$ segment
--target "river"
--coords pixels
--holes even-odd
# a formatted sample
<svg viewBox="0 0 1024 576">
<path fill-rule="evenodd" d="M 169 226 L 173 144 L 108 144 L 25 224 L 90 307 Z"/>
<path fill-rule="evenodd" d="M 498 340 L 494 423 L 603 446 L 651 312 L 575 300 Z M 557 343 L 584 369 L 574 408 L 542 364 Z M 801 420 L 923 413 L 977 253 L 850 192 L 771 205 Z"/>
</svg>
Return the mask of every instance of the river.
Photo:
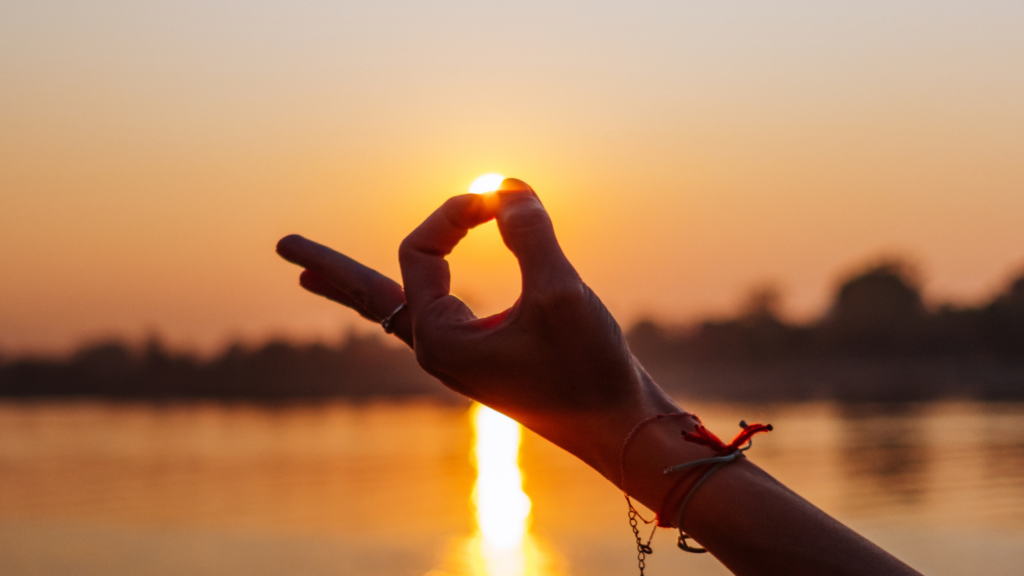
<svg viewBox="0 0 1024 576">
<path fill-rule="evenodd" d="M 0 402 L 0 573 L 7 575 L 231 575 L 550 576 L 636 574 L 635 550 L 621 493 L 589 468 L 531 433 L 507 427 L 485 432 L 469 408 L 420 402 L 334 403 L 280 407 L 210 404 L 117 404 L 85 401 Z M 827 403 L 755 405 L 682 403 L 722 436 L 731 436 L 739 420 L 772 422 L 776 432 L 756 439 L 750 458 L 804 496 L 926 574 L 1024 575 L 1024 405 L 947 402 L 915 405 L 846 407 Z M 709 555 L 688 555 L 676 550 L 671 532 L 657 534 L 646 574 L 727 575 Z M 477 457 L 483 443 L 490 453 L 507 455 L 490 464 Z"/>
</svg>

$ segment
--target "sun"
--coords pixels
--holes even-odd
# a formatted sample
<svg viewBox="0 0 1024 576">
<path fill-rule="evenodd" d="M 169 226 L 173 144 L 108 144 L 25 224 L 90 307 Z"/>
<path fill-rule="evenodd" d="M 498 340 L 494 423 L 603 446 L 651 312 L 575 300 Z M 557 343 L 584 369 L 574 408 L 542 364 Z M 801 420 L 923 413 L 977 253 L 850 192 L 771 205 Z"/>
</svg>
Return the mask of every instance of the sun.
<svg viewBox="0 0 1024 576">
<path fill-rule="evenodd" d="M 475 194 L 483 194 L 497 190 L 501 183 L 505 178 L 504 176 L 494 173 L 489 173 L 479 177 L 469 186 L 469 192 Z"/>
</svg>

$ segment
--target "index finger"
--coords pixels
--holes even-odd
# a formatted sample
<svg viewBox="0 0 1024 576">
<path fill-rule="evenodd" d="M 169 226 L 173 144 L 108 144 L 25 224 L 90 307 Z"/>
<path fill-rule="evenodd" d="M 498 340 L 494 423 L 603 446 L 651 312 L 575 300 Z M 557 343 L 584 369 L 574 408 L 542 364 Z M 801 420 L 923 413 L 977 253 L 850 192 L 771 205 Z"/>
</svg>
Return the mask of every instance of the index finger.
<svg viewBox="0 0 1024 576">
<path fill-rule="evenodd" d="M 433 213 L 402 242 L 399 253 L 399 257 L 406 297 L 410 307 L 414 312 L 450 293 L 450 271 L 446 258 L 470 229 L 488 221 L 494 217 L 494 210 L 488 207 L 481 195 L 466 194 L 451 198 Z"/>
</svg>

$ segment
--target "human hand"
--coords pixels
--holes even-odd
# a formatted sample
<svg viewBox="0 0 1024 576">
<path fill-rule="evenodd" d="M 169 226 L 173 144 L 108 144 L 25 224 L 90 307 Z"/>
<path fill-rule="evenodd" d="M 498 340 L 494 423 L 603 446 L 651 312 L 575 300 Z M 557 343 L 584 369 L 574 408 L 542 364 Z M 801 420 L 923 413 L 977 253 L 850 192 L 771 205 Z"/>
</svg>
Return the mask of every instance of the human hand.
<svg viewBox="0 0 1024 576">
<path fill-rule="evenodd" d="M 422 367 L 453 389 L 508 415 L 579 457 L 621 487 L 629 475 L 629 493 L 656 511 L 668 504 L 678 480 L 662 472 L 666 466 L 712 456 L 707 448 L 680 440 L 679 432 L 693 426 L 693 419 L 669 418 L 634 428 L 650 416 L 681 411 L 647 375 L 629 351 L 619 326 L 594 293 L 585 285 L 558 246 L 551 221 L 532 188 L 520 181 L 508 178 L 494 196 L 461 195 L 450 199 L 404 240 L 398 253 L 405 287 L 342 254 L 298 236 L 286 236 L 277 245 L 282 257 L 305 268 L 300 277 L 302 287 L 349 307 L 368 319 L 380 322 L 407 300 L 407 307 L 394 317 L 394 333 L 413 348 Z M 741 458 L 702 484 L 700 495 L 688 505 L 683 527 L 737 575 L 787 574 L 918 574 L 802 499 L 748 461 Z M 522 295 L 508 310 L 487 318 L 477 318 L 465 304 L 450 294 L 450 272 L 445 258 L 470 229 L 496 217 L 503 240 L 519 261 L 522 275 Z M 623 442 L 632 430 L 638 430 L 628 454 L 623 454 Z"/>
<path fill-rule="evenodd" d="M 618 456 L 623 439 L 634 424 L 650 414 L 680 411 L 668 396 L 649 378 L 629 350 L 619 326 L 592 290 L 583 282 L 558 245 L 549 215 L 532 189 L 522 181 L 507 178 L 494 196 L 464 195 L 451 198 L 403 241 L 398 253 L 405 287 L 337 252 L 299 236 L 287 236 L 277 244 L 280 256 L 305 268 L 299 279 L 305 289 L 346 305 L 370 320 L 381 321 L 405 301 L 408 305 L 394 319 L 395 334 L 414 349 L 420 365 L 452 389 L 504 413 L 585 460 L 611 480 L 618 483 Z M 503 240 L 519 261 L 522 277 L 522 295 L 507 311 L 480 319 L 461 301 L 450 293 L 450 272 L 445 258 L 469 230 L 495 217 Z"/>
</svg>

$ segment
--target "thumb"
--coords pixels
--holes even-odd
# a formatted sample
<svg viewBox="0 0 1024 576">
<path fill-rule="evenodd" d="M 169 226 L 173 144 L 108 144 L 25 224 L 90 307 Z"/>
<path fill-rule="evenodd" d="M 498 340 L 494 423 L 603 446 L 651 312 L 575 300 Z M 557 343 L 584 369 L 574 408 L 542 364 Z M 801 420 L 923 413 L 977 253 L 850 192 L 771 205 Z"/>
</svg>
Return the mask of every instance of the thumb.
<svg viewBox="0 0 1024 576">
<path fill-rule="evenodd" d="M 497 190 L 498 204 L 496 218 L 498 227 L 504 242 L 520 263 L 524 293 L 542 290 L 549 287 L 561 285 L 577 278 L 577 274 L 562 251 L 557 241 L 551 219 L 537 195 L 529 185 L 515 178 L 506 178 Z"/>
</svg>

